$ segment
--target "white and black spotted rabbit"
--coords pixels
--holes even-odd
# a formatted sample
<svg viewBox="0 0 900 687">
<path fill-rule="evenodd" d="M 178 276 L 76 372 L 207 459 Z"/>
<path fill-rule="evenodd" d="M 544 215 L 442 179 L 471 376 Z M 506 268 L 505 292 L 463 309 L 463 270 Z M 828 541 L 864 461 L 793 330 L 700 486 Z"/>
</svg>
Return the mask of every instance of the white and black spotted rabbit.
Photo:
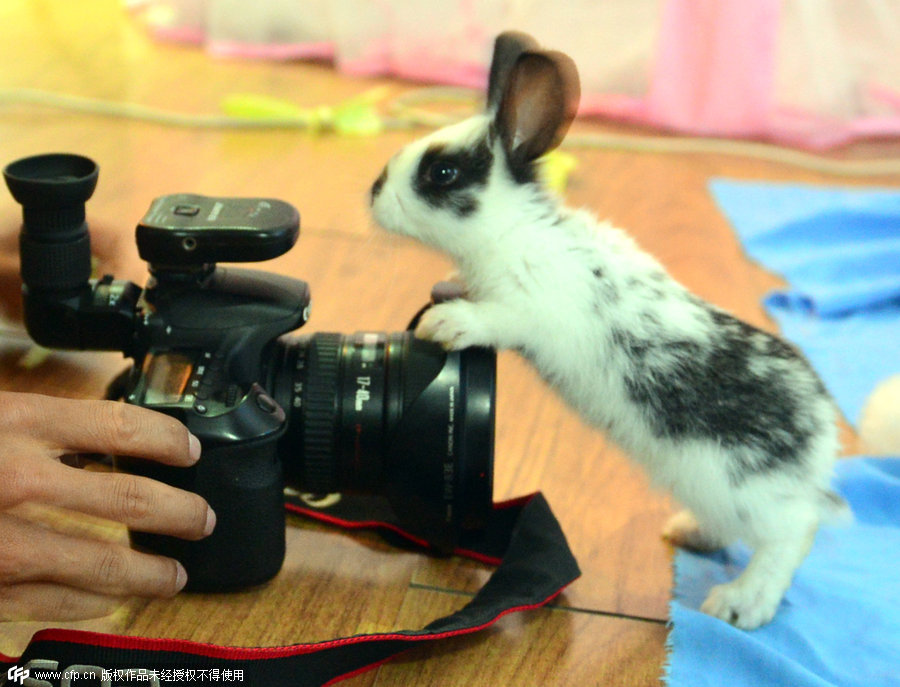
<svg viewBox="0 0 900 687">
<path fill-rule="evenodd" d="M 539 50 L 531 37 L 509 32 L 497 38 L 490 75 L 487 112 L 436 132 L 404 148 L 392 158 L 370 191 L 374 218 L 387 230 L 416 238 L 452 256 L 466 285 L 466 298 L 437 305 L 426 313 L 415 333 L 454 349 L 475 345 L 518 350 L 585 420 L 602 430 L 648 470 L 655 484 L 670 490 L 688 509 L 672 518 L 664 533 L 677 544 L 711 550 L 741 538 L 755 550 L 749 565 L 735 581 L 711 589 L 702 610 L 742 628 L 752 629 L 772 619 L 822 520 L 846 513 L 846 504 L 828 486 L 838 446 L 834 406 L 806 360 L 788 344 L 738 320 L 691 294 L 620 230 L 584 212 L 567 209 L 541 187 L 536 175 L 536 159 L 559 144 L 575 114 L 580 91 L 574 63 L 564 54 Z"/>
</svg>

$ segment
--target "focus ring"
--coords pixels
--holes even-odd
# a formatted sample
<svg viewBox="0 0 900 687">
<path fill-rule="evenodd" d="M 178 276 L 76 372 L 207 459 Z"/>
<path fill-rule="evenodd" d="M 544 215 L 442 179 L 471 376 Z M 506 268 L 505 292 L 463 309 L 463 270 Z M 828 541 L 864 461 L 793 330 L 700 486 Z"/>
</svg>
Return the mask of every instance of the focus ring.
<svg viewBox="0 0 900 687">
<path fill-rule="evenodd" d="M 310 342 L 307 364 L 307 374 L 303 395 L 302 443 L 304 460 L 302 485 L 304 490 L 316 493 L 330 493 L 338 491 L 336 445 L 339 395 L 338 387 L 342 334 L 320 333 L 313 336 Z"/>
<path fill-rule="evenodd" d="M 91 275 L 91 250 L 89 234 L 85 231 L 81 235 L 67 241 L 58 243 L 44 242 L 35 240 L 28 234 L 23 231 L 20 235 L 21 277 L 23 282 L 30 287 L 61 290 L 74 288 L 86 284 Z"/>
</svg>

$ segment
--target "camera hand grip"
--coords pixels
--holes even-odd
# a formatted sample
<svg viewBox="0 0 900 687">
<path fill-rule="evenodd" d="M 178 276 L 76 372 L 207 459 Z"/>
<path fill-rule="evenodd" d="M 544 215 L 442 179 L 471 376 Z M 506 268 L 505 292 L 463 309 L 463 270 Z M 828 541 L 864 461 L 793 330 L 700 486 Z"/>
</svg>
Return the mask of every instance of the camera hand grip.
<svg viewBox="0 0 900 687">
<path fill-rule="evenodd" d="M 217 515 L 216 528 L 210 536 L 198 541 L 186 541 L 174 537 L 131 531 L 131 541 L 137 547 L 180 560 L 189 575 L 186 589 L 193 591 L 228 591 L 264 583 L 278 573 L 283 562 L 285 550 L 285 524 L 282 467 L 277 454 L 277 441 L 283 432 L 284 414 L 281 408 L 255 384 L 238 406 L 228 413 L 211 418 L 194 415 L 188 418 L 187 425 L 205 447 L 201 459 L 191 468 L 179 468 L 130 459 L 116 459 L 117 467 L 196 493 L 206 499 Z M 241 436 L 256 437 L 241 440 Z"/>
</svg>

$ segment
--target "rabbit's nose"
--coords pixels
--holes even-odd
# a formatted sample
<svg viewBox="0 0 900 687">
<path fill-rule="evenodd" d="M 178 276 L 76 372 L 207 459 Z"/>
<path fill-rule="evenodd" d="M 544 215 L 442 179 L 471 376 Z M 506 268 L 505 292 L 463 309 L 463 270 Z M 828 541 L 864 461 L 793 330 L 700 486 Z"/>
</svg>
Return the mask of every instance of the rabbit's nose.
<svg viewBox="0 0 900 687">
<path fill-rule="evenodd" d="M 374 203 L 383 186 L 387 179 L 388 173 L 386 166 L 373 184 L 370 193 L 370 203 Z"/>
</svg>

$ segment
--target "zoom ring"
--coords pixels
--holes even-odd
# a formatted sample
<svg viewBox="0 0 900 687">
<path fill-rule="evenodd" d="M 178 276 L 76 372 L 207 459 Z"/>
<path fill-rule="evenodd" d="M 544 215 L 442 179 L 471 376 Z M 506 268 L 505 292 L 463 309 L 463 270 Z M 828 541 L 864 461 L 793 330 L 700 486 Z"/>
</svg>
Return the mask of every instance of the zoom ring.
<svg viewBox="0 0 900 687">
<path fill-rule="evenodd" d="M 331 493 L 339 490 L 337 471 L 336 443 L 339 399 L 338 388 L 340 357 L 342 334 L 320 333 L 312 337 L 309 350 L 306 383 L 304 387 L 302 434 L 304 463 L 303 470 L 303 489 L 315 493 Z"/>
</svg>

